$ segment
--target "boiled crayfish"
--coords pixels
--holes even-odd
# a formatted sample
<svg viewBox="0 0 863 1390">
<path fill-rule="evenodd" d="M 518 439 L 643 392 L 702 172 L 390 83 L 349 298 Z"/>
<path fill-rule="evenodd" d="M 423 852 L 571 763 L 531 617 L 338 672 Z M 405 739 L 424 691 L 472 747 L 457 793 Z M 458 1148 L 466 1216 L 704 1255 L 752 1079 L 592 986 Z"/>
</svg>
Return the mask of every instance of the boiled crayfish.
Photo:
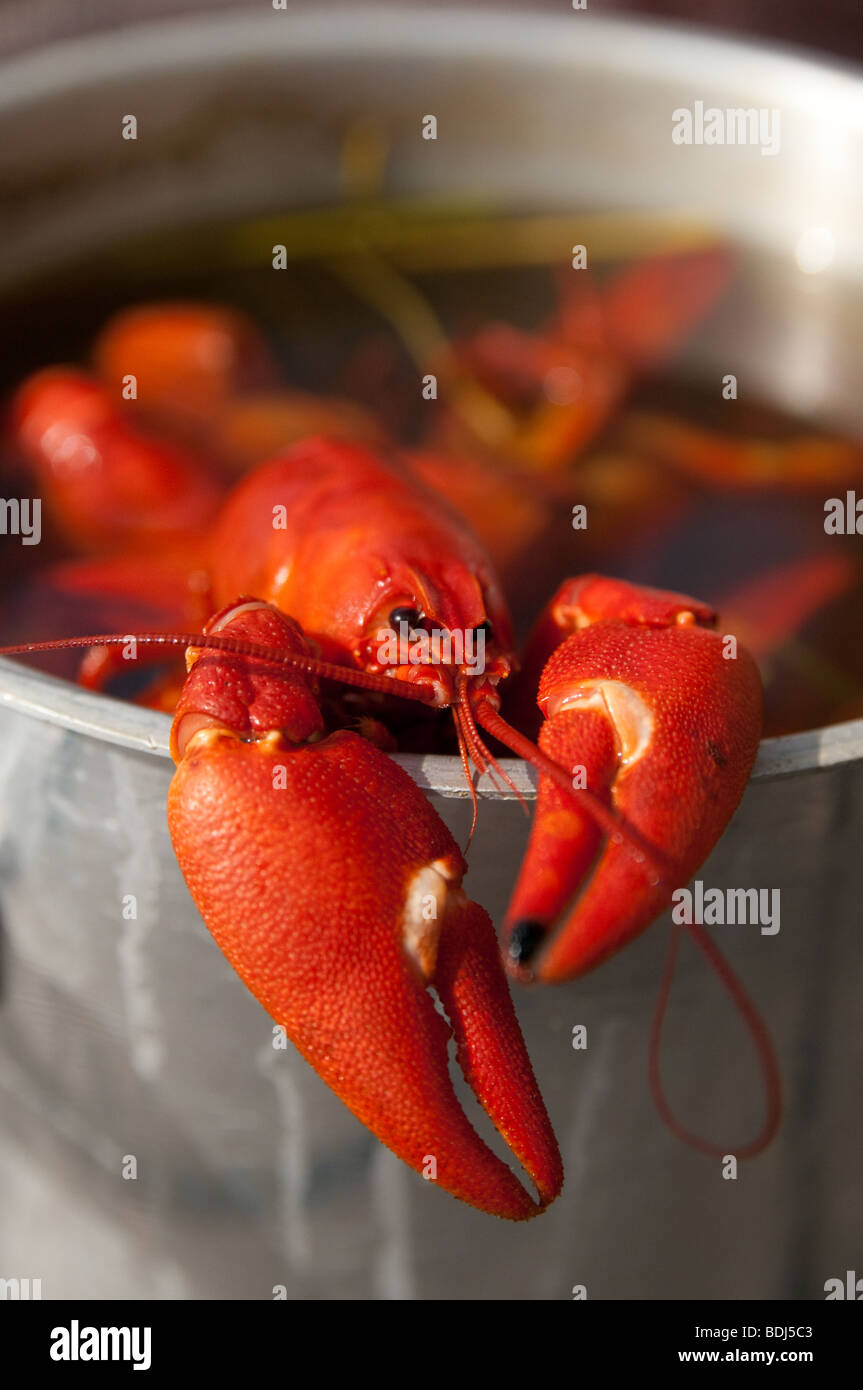
<svg viewBox="0 0 863 1390">
<path fill-rule="evenodd" d="M 563 584 L 534 632 L 507 719 L 508 688 L 516 663 L 509 615 L 491 561 L 467 527 L 389 447 L 320 436 L 303 439 L 238 481 L 211 520 L 212 499 L 194 452 L 211 423 L 206 401 L 167 460 L 139 422 L 119 421 L 107 388 L 70 371 L 39 376 L 21 390 L 12 410 L 19 446 L 88 543 L 96 522 L 81 504 L 68 463 L 77 450 L 91 476 L 110 492 L 112 458 L 120 458 L 120 487 L 142 468 L 152 505 L 149 526 L 170 541 L 156 557 L 138 550 L 132 564 L 135 586 L 175 597 L 173 629 L 136 634 L 145 651 L 185 646 L 187 674 L 175 706 L 170 748 L 177 766 L 169 794 L 169 832 L 183 875 L 211 934 L 247 986 L 351 1111 L 405 1162 L 476 1208 L 519 1221 L 539 1213 L 558 1195 L 563 1179 L 560 1157 L 510 1000 L 505 971 L 521 980 L 562 981 L 593 967 L 644 929 L 706 858 L 740 800 L 759 744 L 762 696 L 758 671 L 747 653 L 716 631 L 714 613 L 695 600 L 589 574 Z M 463 892 L 464 857 L 424 795 L 390 756 L 389 714 L 405 708 L 451 711 L 464 766 L 502 775 L 484 735 L 530 761 L 540 774 L 535 824 L 505 926 L 502 959 L 489 917 Z M 478 1099 L 537 1189 L 536 1201 L 478 1135 L 455 1096 L 447 1050 L 454 1037 L 462 1070 Z M 2 649 L 5 653 L 66 645 L 97 646 L 87 678 L 99 685 L 122 663 L 116 649 L 129 638 L 104 635 Z M 357 728 L 329 731 L 335 690 L 366 692 Z M 392 635 L 428 638 L 436 659 L 416 661 Z M 128 554 L 104 564 L 116 587 L 131 584 Z M 185 632 L 175 627 L 198 606 L 216 615 Z M 530 686 L 538 693 L 538 743 L 532 742 Z M 198 576 L 193 592 L 178 578 L 185 566 Z"/>
</svg>

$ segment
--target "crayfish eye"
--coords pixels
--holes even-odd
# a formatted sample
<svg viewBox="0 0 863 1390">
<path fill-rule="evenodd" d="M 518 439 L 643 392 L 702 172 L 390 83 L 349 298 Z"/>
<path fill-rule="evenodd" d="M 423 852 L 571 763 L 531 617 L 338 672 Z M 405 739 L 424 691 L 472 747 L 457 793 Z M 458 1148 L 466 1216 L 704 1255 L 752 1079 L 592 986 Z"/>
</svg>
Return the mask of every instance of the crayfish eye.
<svg viewBox="0 0 863 1390">
<path fill-rule="evenodd" d="M 477 626 L 474 630 L 477 634 L 483 633 L 486 641 L 491 641 L 493 636 L 493 626 L 487 618 L 483 623 Z"/>
<path fill-rule="evenodd" d="M 397 607 L 390 612 L 389 619 L 390 626 L 396 630 L 403 622 L 411 630 L 418 628 L 421 621 L 421 615 L 418 609 L 407 607 Z"/>
</svg>

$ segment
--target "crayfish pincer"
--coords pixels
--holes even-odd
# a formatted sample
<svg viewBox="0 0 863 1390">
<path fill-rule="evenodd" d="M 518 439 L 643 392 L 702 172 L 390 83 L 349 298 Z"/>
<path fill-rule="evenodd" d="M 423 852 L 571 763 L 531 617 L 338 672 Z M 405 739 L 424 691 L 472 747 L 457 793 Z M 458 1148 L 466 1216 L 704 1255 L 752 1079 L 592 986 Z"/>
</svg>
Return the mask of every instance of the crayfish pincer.
<svg viewBox="0 0 863 1390">
<path fill-rule="evenodd" d="M 716 632 L 716 616 L 708 606 L 686 596 L 591 575 L 563 583 L 529 642 L 525 672 L 543 716 L 538 742 L 549 757 L 566 767 L 578 766 L 586 782 L 662 860 L 659 877 L 622 842 L 604 841 L 595 820 L 545 776 L 540 776 L 536 821 L 504 928 L 512 973 L 550 983 L 580 976 L 626 944 L 670 905 L 673 888 L 685 884 L 711 851 L 741 799 L 758 749 L 762 723 L 762 687 L 755 661 L 733 636 Z"/>
<path fill-rule="evenodd" d="M 447 828 L 407 773 L 369 741 L 346 729 L 324 737 L 321 716 L 306 674 L 279 662 L 280 653 L 302 657 L 308 650 L 298 626 L 268 604 L 247 601 L 216 615 L 208 632 L 253 644 L 270 659 L 222 650 L 195 649 L 173 724 L 172 751 L 178 764 L 168 797 L 170 835 L 184 878 L 212 935 L 246 985 L 341 1100 L 400 1158 L 454 1195 L 486 1211 L 518 1221 L 535 1216 L 560 1192 L 563 1174 L 559 1152 L 519 1029 L 489 916 L 460 887 L 466 865 Z M 448 1070 L 448 1042 L 454 1035 L 459 1064 L 482 1106 L 537 1186 L 538 1204 L 475 1131 L 457 1099 Z M 429 986 L 439 997 L 446 1019 L 435 1009 Z"/>
</svg>

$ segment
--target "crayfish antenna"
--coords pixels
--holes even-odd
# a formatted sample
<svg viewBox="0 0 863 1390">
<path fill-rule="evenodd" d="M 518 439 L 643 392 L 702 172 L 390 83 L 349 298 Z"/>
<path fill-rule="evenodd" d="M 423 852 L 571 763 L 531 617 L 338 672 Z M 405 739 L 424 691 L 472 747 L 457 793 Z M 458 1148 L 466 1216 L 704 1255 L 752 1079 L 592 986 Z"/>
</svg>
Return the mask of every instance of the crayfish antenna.
<svg viewBox="0 0 863 1390">
<path fill-rule="evenodd" d="M 650 1088 L 660 1117 L 672 1134 L 693 1149 L 709 1157 L 722 1158 L 731 1150 L 737 1158 L 753 1158 L 769 1147 L 778 1130 L 782 1117 L 781 1070 L 772 1039 L 762 1016 L 724 955 L 700 925 L 695 923 L 674 923 L 651 1029 L 649 1056 Z M 720 1145 L 692 1133 L 676 1118 L 662 1087 L 660 1060 L 661 1039 L 684 924 L 736 1007 L 753 1041 L 763 1075 L 766 1103 L 764 1124 L 757 1136 L 745 1145 Z"/>
<path fill-rule="evenodd" d="M 103 646 L 159 645 L 218 651 L 274 663 L 302 671 L 308 675 L 389 695 L 395 695 L 427 704 L 435 702 L 433 694 L 422 686 L 399 682 L 397 687 L 391 678 L 325 661 L 313 656 L 286 652 L 270 645 L 226 636 L 216 633 L 139 632 L 124 634 L 97 634 L 11 645 L 0 647 L 0 657 Z"/>
<path fill-rule="evenodd" d="M 517 755 L 532 765 L 538 772 L 547 777 L 589 815 L 611 841 L 628 849 L 635 863 L 643 866 L 652 874 L 651 885 L 657 887 L 666 883 L 668 868 L 662 855 L 631 826 L 614 813 L 597 795 L 586 788 L 575 788 L 569 773 L 504 719 L 486 700 L 478 702 L 473 712 L 478 722 L 490 733 Z"/>
</svg>

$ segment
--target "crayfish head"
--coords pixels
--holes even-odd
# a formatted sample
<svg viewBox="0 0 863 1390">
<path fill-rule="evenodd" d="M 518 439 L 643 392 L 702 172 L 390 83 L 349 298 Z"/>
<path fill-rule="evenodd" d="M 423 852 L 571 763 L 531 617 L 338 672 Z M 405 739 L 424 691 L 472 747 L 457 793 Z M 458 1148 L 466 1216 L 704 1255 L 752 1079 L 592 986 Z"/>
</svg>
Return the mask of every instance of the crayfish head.
<svg viewBox="0 0 863 1390">
<path fill-rule="evenodd" d="M 447 708 L 457 702 L 460 678 L 498 680 L 510 673 L 513 664 L 510 622 L 492 576 L 463 563 L 448 562 L 432 574 L 427 566 L 380 560 L 382 576 L 373 606 L 363 614 L 362 633 L 352 652 L 355 661 L 367 671 L 388 673 L 396 682 L 427 687 L 434 697 L 428 702 L 439 708 Z"/>
</svg>

